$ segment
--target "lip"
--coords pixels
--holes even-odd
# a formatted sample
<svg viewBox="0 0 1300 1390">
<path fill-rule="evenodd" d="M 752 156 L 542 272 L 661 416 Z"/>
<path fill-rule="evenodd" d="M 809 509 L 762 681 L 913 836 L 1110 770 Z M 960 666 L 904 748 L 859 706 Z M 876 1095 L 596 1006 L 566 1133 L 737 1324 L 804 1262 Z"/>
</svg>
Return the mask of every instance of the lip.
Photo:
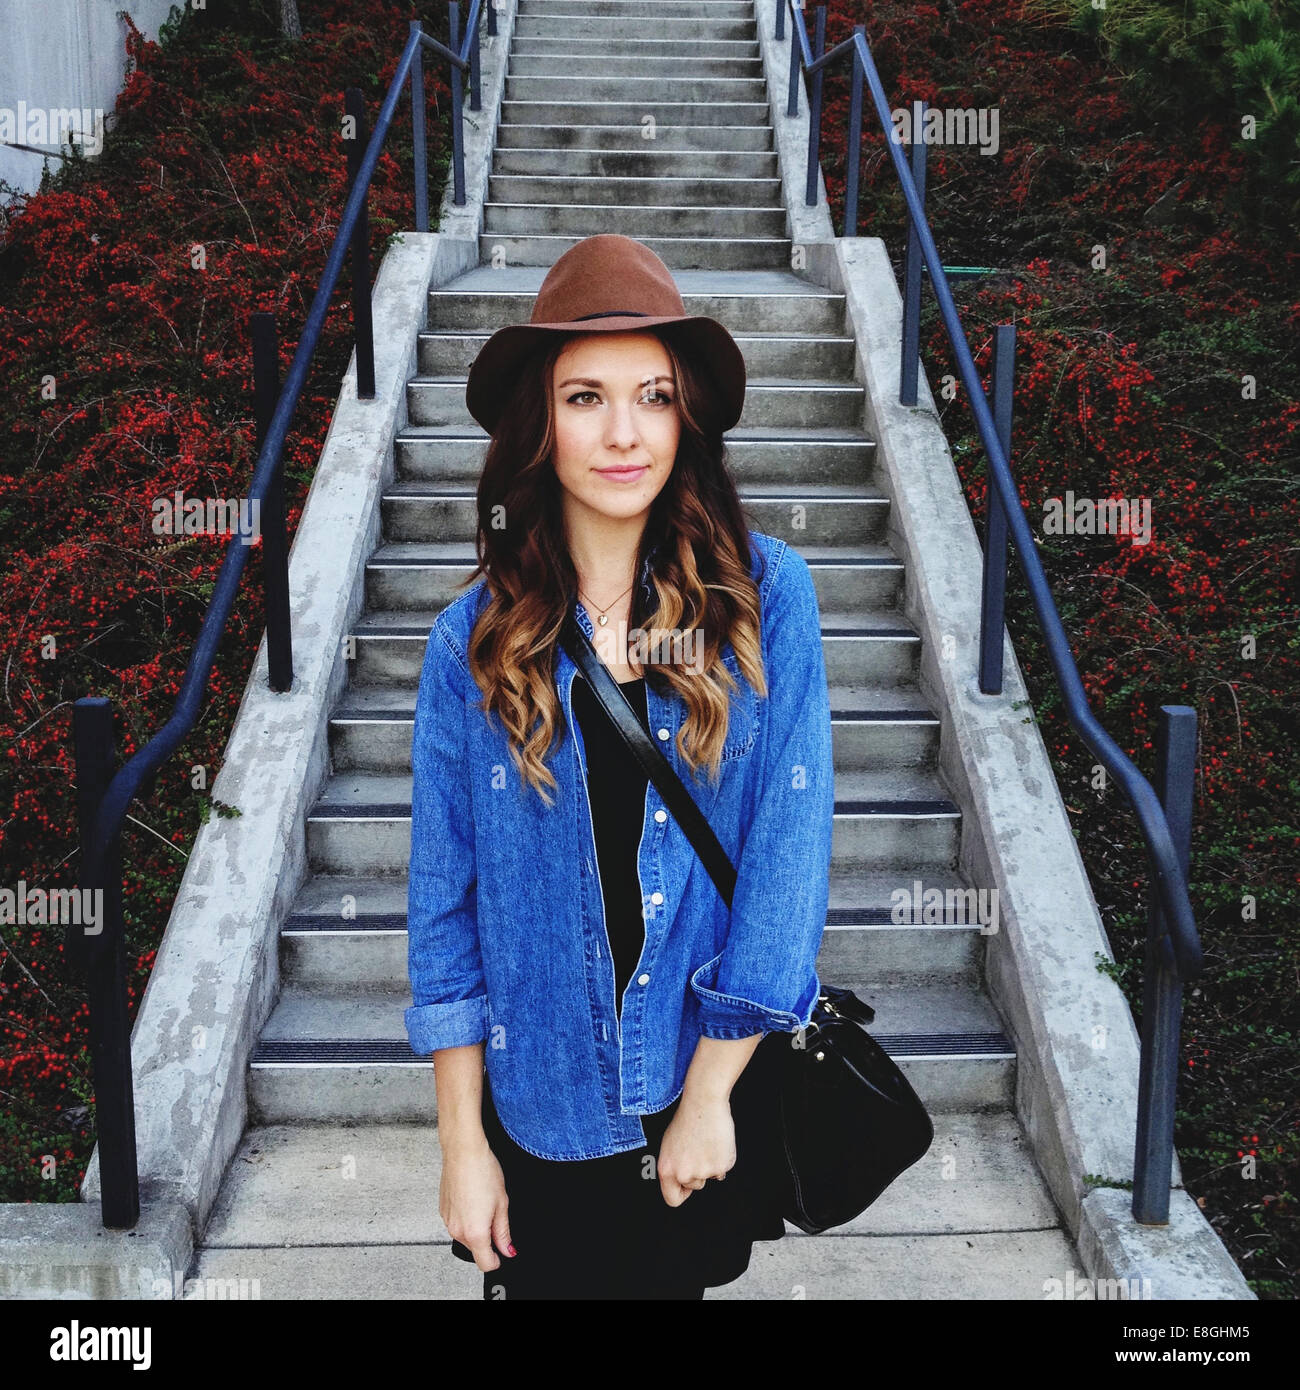
<svg viewBox="0 0 1300 1390">
<path fill-rule="evenodd" d="M 622 482 L 634 481 L 638 479 L 649 471 L 648 466 L 637 466 L 620 468 L 602 469 L 596 470 L 600 475 L 613 481 Z"/>
</svg>

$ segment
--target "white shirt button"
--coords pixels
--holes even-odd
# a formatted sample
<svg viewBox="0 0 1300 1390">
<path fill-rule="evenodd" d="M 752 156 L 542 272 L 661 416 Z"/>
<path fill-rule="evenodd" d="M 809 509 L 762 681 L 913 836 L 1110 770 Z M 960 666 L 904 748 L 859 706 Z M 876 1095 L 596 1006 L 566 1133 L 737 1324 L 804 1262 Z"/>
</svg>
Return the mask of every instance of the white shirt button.
<svg viewBox="0 0 1300 1390">
<path fill-rule="evenodd" d="M 655 812 L 654 820 L 658 823 L 664 823 L 667 818 L 667 812 L 661 809 Z"/>
<path fill-rule="evenodd" d="M 647 984 L 650 978 L 649 973 L 643 973 L 638 978 L 638 982 L 641 986 Z"/>
<path fill-rule="evenodd" d="M 662 741 L 667 741 L 670 737 L 670 733 L 668 729 L 664 728 L 660 728 L 657 732 L 657 736 Z"/>
<path fill-rule="evenodd" d="M 663 893 L 656 891 L 651 894 L 650 897 L 651 902 L 656 905 L 662 904 L 664 900 Z"/>
</svg>

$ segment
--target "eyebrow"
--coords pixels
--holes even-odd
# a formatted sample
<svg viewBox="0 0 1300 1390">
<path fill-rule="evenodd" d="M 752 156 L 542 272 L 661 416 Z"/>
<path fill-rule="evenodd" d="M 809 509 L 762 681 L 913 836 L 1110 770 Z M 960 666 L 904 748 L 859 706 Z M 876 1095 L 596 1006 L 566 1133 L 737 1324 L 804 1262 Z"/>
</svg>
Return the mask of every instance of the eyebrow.
<svg viewBox="0 0 1300 1390">
<path fill-rule="evenodd" d="M 570 378 L 559 384 L 556 389 L 562 389 L 572 384 L 578 384 L 590 387 L 600 387 L 604 384 L 599 379 L 579 378 Z M 664 382 L 673 385 L 673 379 L 668 376 L 661 375 L 657 376 L 644 378 L 639 384 L 643 385 Z"/>
</svg>

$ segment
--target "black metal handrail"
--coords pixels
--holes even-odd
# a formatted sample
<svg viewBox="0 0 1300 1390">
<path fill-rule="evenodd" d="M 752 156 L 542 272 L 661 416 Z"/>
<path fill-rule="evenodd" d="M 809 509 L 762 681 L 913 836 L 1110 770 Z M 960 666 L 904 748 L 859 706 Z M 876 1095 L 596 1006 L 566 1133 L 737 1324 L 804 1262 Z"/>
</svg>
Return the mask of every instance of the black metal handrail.
<svg viewBox="0 0 1300 1390">
<path fill-rule="evenodd" d="M 817 7 L 814 42 L 810 43 L 802 9 L 791 0 L 776 0 L 775 38 L 783 42 L 786 9 L 792 17 L 788 115 L 797 116 L 799 70 L 810 80 L 806 205 L 816 205 L 822 81 L 828 66 L 844 56 L 852 60 L 844 236 L 856 236 L 862 116 L 862 88 L 865 79 L 897 175 L 908 215 L 899 403 L 915 407 L 919 361 L 919 315 L 922 265 L 928 275 L 988 462 L 991 477 L 981 625 L 981 690 L 1000 694 L 1007 531 L 1012 539 L 1071 725 L 1119 785 L 1139 821 L 1154 890 L 1147 941 L 1147 1003 L 1144 1014 L 1133 1210 L 1138 1221 L 1157 1225 L 1167 1221 L 1181 985 L 1202 973 L 1203 955 L 1188 894 L 1187 871 L 1196 734 L 1194 710 L 1184 706 L 1162 706 L 1157 757 L 1164 801 L 1098 720 L 1090 705 L 1023 509 L 1009 463 L 1014 331 L 1008 324 L 998 327 L 994 409 L 990 409 L 923 207 L 925 142 L 912 141 L 912 170 L 894 133 L 890 108 L 861 23 L 849 38 L 825 52 L 825 5 Z"/>
<path fill-rule="evenodd" d="M 69 961 L 86 975 L 91 1001 L 91 1033 L 100 1156 L 102 1221 L 106 1228 L 129 1229 L 139 1221 L 139 1200 L 125 988 L 119 840 L 129 807 L 196 724 L 217 651 L 238 592 L 250 546 L 236 534 L 228 546 L 173 709 L 165 725 L 113 774 L 112 709 L 106 698 L 78 700 L 74 708 L 74 755 L 78 779 L 82 888 L 104 893 L 95 934 L 69 926 L 64 945 Z M 346 107 L 356 126 L 348 151 L 350 190 L 323 273 L 283 387 L 275 393 L 276 357 L 272 315 L 253 316 L 254 370 L 260 447 L 247 499 L 263 516 L 269 686 L 280 694 L 292 686 L 286 537 L 283 498 L 283 449 L 347 252 L 352 253 L 358 399 L 374 398 L 374 362 L 370 318 L 368 198 L 370 184 L 404 85 L 410 79 L 417 232 L 429 231 L 423 52 L 427 48 L 450 64 L 453 202 L 465 205 L 462 76 L 470 73 L 472 111 L 481 109 L 480 16 L 486 10 L 488 36 L 496 35 L 496 15 L 491 0 L 472 0 L 461 37 L 458 0 L 448 0 L 450 47 L 429 35 L 414 20 L 369 141 L 365 140 L 363 95 L 349 88 Z"/>
</svg>

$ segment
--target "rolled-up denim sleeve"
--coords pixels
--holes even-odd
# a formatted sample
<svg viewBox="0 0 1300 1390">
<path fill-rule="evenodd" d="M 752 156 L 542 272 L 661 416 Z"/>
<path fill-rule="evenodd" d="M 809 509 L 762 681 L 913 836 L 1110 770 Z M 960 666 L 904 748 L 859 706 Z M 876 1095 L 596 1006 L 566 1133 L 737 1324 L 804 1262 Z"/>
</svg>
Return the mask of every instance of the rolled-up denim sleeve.
<svg viewBox="0 0 1300 1390">
<path fill-rule="evenodd" d="M 487 1004 L 477 925 L 477 881 L 474 829 L 466 760 L 466 681 L 470 680 L 440 628 L 435 624 L 427 646 L 417 698 L 412 747 L 413 791 L 408 903 L 408 966 L 413 1002 L 404 1015 L 410 1045 L 417 1055 L 483 1041 L 487 1038 Z"/>
<path fill-rule="evenodd" d="M 808 1025 L 820 988 L 815 963 L 826 921 L 834 805 L 834 777 L 829 693 L 822 646 L 820 616 L 811 570 L 801 555 L 788 547 L 783 553 L 764 608 L 764 651 L 768 689 L 765 725 L 754 753 L 761 758 L 758 801 L 736 863 L 737 877 L 724 951 L 695 970 L 690 981 L 699 1003 L 702 1035 L 736 1040 L 770 1030 L 792 1031 Z"/>
</svg>

